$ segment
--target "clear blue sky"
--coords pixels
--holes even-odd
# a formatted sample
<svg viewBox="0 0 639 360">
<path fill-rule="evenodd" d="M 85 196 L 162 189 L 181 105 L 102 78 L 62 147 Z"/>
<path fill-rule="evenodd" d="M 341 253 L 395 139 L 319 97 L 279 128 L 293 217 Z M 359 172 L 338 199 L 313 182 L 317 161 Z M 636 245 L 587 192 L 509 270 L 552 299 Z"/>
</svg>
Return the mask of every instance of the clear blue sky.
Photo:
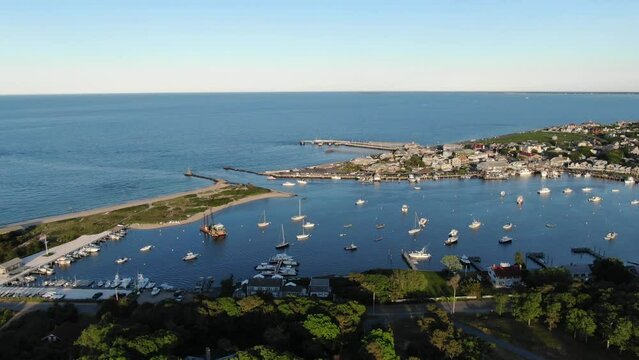
<svg viewBox="0 0 639 360">
<path fill-rule="evenodd" d="M 486 90 L 639 91 L 639 1 L 349 1 L 345 0 L 243 1 L 166 1 L 158 0 L 56 1 L 2 0 L 0 4 L 0 94 L 125 92 L 398 90 Z"/>
</svg>

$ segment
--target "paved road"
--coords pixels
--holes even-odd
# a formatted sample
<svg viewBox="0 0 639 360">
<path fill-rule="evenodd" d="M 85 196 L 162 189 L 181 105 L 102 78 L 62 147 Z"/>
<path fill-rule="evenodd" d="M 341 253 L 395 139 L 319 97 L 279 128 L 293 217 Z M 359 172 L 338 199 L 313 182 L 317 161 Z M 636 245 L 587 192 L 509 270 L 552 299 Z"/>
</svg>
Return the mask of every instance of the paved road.
<svg viewBox="0 0 639 360">
<path fill-rule="evenodd" d="M 386 305 L 376 305 L 374 310 L 372 306 L 368 306 L 368 310 L 365 318 L 363 322 L 363 327 L 365 331 L 369 330 L 376 324 L 382 322 L 387 324 L 399 320 L 407 318 L 417 318 L 422 316 L 426 311 L 426 304 L 390 304 Z M 528 360 L 541 360 L 543 358 L 527 350 L 511 344 L 501 339 L 486 334 L 471 326 L 455 321 L 455 326 L 461 329 L 465 332 L 488 342 L 493 343 L 499 348 L 510 352 Z M 493 300 L 477 300 L 475 301 L 458 301 L 456 304 L 456 313 L 487 313 L 492 311 L 493 307 Z M 451 303 L 436 303 L 442 308 L 450 312 Z"/>
</svg>

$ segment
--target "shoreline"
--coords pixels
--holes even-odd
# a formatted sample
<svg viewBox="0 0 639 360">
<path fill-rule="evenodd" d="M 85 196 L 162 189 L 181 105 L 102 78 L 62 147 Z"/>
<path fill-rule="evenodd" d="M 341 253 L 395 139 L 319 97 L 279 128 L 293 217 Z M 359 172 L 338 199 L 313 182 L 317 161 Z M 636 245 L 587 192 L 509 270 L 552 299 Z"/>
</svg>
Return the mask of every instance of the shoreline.
<svg viewBox="0 0 639 360">
<path fill-rule="evenodd" d="M 126 208 L 149 204 L 154 202 L 165 201 L 189 195 L 205 193 L 211 191 L 224 189 L 230 185 L 226 180 L 218 179 L 215 184 L 193 190 L 186 191 L 142 199 L 129 201 L 122 203 L 91 209 L 64 214 L 38 218 L 0 226 L 0 234 L 18 230 L 34 225 L 39 225 L 106 213 Z M 270 189 L 269 193 L 252 196 L 235 201 L 217 208 L 215 208 L 215 212 L 222 210 L 224 206 L 228 207 L 241 204 L 250 199 L 250 201 L 273 197 L 292 197 L 296 194 L 285 193 Z M 199 220 L 197 219 L 190 220 L 196 216 L 200 216 L 199 219 L 203 218 L 203 213 L 194 215 L 190 218 L 182 222 Z M 173 226 L 179 224 L 161 224 L 164 227 Z M 148 224 L 149 225 L 161 225 L 159 224 Z M 142 226 L 147 224 L 140 224 Z"/>
<path fill-rule="evenodd" d="M 273 198 L 289 198 L 297 196 L 296 194 L 272 190 L 268 193 L 255 195 L 242 198 L 223 205 L 211 208 L 209 210 L 195 214 L 185 220 L 172 223 L 163 223 L 155 224 L 151 223 L 143 224 L 137 223 L 128 225 L 130 229 L 141 230 L 150 230 L 170 227 L 183 225 L 195 222 L 202 219 L 206 214 L 214 214 L 229 208 L 255 201 Z"/>
</svg>

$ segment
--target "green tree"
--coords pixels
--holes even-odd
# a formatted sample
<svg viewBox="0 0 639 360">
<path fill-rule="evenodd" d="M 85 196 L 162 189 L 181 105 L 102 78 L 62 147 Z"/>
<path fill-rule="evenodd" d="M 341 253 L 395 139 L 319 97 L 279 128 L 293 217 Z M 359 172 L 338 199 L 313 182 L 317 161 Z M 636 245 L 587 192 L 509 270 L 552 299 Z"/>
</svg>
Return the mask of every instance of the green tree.
<svg viewBox="0 0 639 360">
<path fill-rule="evenodd" d="M 113 334 L 116 330 L 116 325 L 112 324 L 91 324 L 83 331 L 75 342 L 75 345 L 82 347 L 84 351 L 82 351 L 88 355 L 92 354 L 96 355 L 107 352 L 109 350 L 111 341 L 113 337 Z"/>
<path fill-rule="evenodd" d="M 606 258 L 602 259 L 599 259 L 594 262 L 592 269 L 592 273 L 596 280 L 607 281 L 617 284 L 624 284 L 629 282 L 633 276 L 626 268 L 624 264 L 621 260 L 614 258 Z"/>
<path fill-rule="evenodd" d="M 330 313 L 337 321 L 342 334 L 350 334 L 356 331 L 360 323 L 362 315 L 366 312 L 366 307 L 354 301 L 349 301 L 349 302 L 331 307 Z"/>
<path fill-rule="evenodd" d="M 499 294 L 494 297 L 495 305 L 495 312 L 500 316 L 505 312 L 509 301 L 509 297 L 507 295 L 503 294 Z"/>
<path fill-rule="evenodd" d="M 586 311 L 581 309 L 573 308 L 568 313 L 566 317 L 566 323 L 567 329 L 573 333 L 573 337 L 576 337 L 577 333 L 582 334 L 585 338 L 586 343 L 589 336 L 593 335 L 597 327 L 593 317 L 590 313 Z"/>
<path fill-rule="evenodd" d="M 463 266 L 460 261 L 458 257 L 454 255 L 447 255 L 443 257 L 442 256 L 441 262 L 450 272 L 455 273 L 463 269 Z"/>
<path fill-rule="evenodd" d="M 261 345 L 259 345 L 252 348 L 245 350 L 237 352 L 234 359 L 243 360 L 294 360 L 299 358 L 293 355 L 284 353 L 279 353 L 272 349 Z"/>
<path fill-rule="evenodd" d="M 447 283 L 453 290 L 453 302 L 451 312 L 453 314 L 455 313 L 456 297 L 456 292 L 459 286 L 460 278 L 461 277 L 457 274 L 456 274 L 450 278 Z"/>
<path fill-rule="evenodd" d="M 561 318 L 561 312 L 562 308 L 561 303 L 557 302 L 553 302 L 546 307 L 546 314 L 545 312 L 546 317 L 545 322 L 547 326 L 549 331 L 551 331 L 556 328 Z"/>
<path fill-rule="evenodd" d="M 460 286 L 462 293 L 463 293 L 469 296 L 475 296 L 478 300 L 481 296 L 482 288 L 481 284 L 477 279 L 473 278 L 467 278 L 462 281 Z"/>
<path fill-rule="evenodd" d="M 143 335 L 126 342 L 126 346 L 138 352 L 146 358 L 150 358 L 154 355 L 159 355 L 169 353 L 169 350 L 177 345 L 178 339 L 177 335 L 167 330 L 160 330 L 152 334 Z"/>
<path fill-rule="evenodd" d="M 629 342 L 633 335 L 633 323 L 629 320 L 627 318 L 623 318 L 618 321 L 615 326 L 611 335 L 607 339 L 607 347 L 611 345 L 618 347 L 620 351 L 624 351 L 628 346 Z"/>
<path fill-rule="evenodd" d="M 394 343 L 394 339 L 392 331 L 385 331 L 381 329 L 374 329 L 369 332 L 369 334 L 362 340 L 364 357 L 367 358 L 377 360 L 398 360 L 401 358 L 395 353 Z"/>
<path fill-rule="evenodd" d="M 541 293 L 532 293 L 528 294 L 519 296 L 513 307 L 513 315 L 517 321 L 522 321 L 527 322 L 529 327 L 532 320 L 536 320 L 538 318 L 542 315 L 542 311 L 541 302 L 542 298 Z"/>
<path fill-rule="evenodd" d="M 322 314 L 310 314 L 303 323 L 304 328 L 313 336 L 313 338 L 326 343 L 334 342 L 340 335 L 340 330 L 338 326 L 334 324 L 329 316 Z"/>
</svg>

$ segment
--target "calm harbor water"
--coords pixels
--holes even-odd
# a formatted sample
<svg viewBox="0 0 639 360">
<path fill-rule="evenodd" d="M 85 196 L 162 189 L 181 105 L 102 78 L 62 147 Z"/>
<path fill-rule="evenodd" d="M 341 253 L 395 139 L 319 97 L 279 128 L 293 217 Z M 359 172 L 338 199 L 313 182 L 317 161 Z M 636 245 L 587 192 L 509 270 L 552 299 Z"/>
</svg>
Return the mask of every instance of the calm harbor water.
<svg viewBox="0 0 639 360">
<path fill-rule="evenodd" d="M 254 170 L 295 167 L 355 157 L 353 153 L 344 149 L 328 154 L 324 150 L 297 146 L 297 140 L 320 137 L 396 141 L 413 141 L 430 144 L 484 137 L 542 127 L 549 125 L 590 120 L 611 121 L 638 118 L 639 95 L 581 94 L 463 93 L 295 93 L 255 94 L 190 94 L 35 96 L 0 96 L 0 225 L 30 219 L 82 210 L 196 188 L 207 184 L 181 176 L 188 166 L 201 173 L 244 182 L 245 176 L 222 171 L 222 167 L 228 165 Z"/>
<path fill-rule="evenodd" d="M 280 94 L 176 94 L 150 95 L 0 96 L 0 225 L 202 187 L 208 182 L 182 176 L 188 166 L 198 173 L 282 189 L 281 182 L 270 182 L 258 176 L 221 170 L 223 166 L 260 170 L 297 167 L 352 158 L 363 152 L 341 148 L 328 153 L 325 148 L 297 145 L 298 139 L 329 138 L 419 142 L 429 144 L 484 137 L 570 122 L 581 122 L 591 119 L 605 122 L 638 118 L 639 96 L 595 94 L 417 93 L 286 93 Z M 633 262 L 639 247 L 633 239 L 639 208 L 629 205 L 631 200 L 639 197 L 638 189 L 618 183 L 567 177 L 553 180 L 528 179 L 499 182 L 456 180 L 423 183 L 421 192 L 412 189 L 407 183 L 363 184 L 347 181 L 314 183 L 289 189 L 303 197 L 304 211 L 317 226 L 309 240 L 302 242 L 294 240 L 300 228 L 289 219 L 297 210 L 297 199 L 273 199 L 246 204 L 220 213 L 216 218 L 227 226 L 231 235 L 224 241 L 205 240 L 198 232 L 199 223 L 150 231 L 131 231 L 124 240 L 106 243 L 101 253 L 58 270 L 57 276 L 97 279 L 112 278 L 116 272 L 129 277 L 140 271 L 153 280 L 179 286 L 191 286 L 199 276 L 246 278 L 254 274 L 253 267 L 275 253 L 274 245 L 279 241 L 279 224 L 285 224 L 287 238 L 294 243 L 288 251 L 301 262 L 300 275 L 339 274 L 379 267 L 406 268 L 399 252 L 428 246 L 434 259 L 419 265 L 425 269 L 440 269 L 439 259 L 446 254 L 482 256 L 483 265 L 512 260 L 515 251 L 545 251 L 553 264 L 591 261 L 569 253 L 572 246 L 589 246 Z M 431 220 L 425 231 L 414 239 L 406 231 L 413 226 L 413 210 Z M 513 245 L 500 246 L 497 242 L 504 234 L 501 225 L 514 222 Z M 451 228 L 460 229 L 459 245 L 447 248 L 442 244 Z M 264 209 L 273 223 L 264 233 L 255 226 Z M 189 249 L 202 255 L 196 262 L 186 263 L 180 259 Z M 467 228 L 474 217 L 485 223 L 477 232 Z M 602 237 L 612 229 L 620 234 L 617 240 L 606 242 Z M 535 192 L 544 185 L 552 188 L 551 196 L 541 197 Z M 342 249 L 353 240 L 360 248 L 351 254 Z M 605 198 L 601 204 L 588 203 L 587 198 L 595 194 Z M 125 255 L 133 260 L 119 267 L 113 260 Z M 157 246 L 150 253 L 140 253 L 138 249 L 148 243 Z M 521 210 L 514 202 L 519 193 L 527 198 Z M 567 185 L 577 190 L 569 196 L 560 192 Z M 402 203 L 411 206 L 408 216 L 400 213 Z M 595 188 L 590 195 L 578 190 L 586 185 Z M 369 201 L 359 208 L 353 203 L 360 197 Z M 375 230 L 375 223 L 386 223 L 384 230 Z M 498 195 L 502 189 L 509 194 L 503 200 Z M 557 228 L 546 228 L 545 223 L 557 223 Z"/>
<path fill-rule="evenodd" d="M 441 269 L 440 258 L 447 254 L 480 256 L 484 266 L 503 261 L 512 262 L 516 251 L 545 252 L 553 265 L 591 262 L 591 257 L 570 254 L 571 247 L 587 246 L 626 260 L 639 261 L 639 244 L 635 240 L 635 222 L 639 216 L 639 206 L 630 205 L 631 200 L 639 197 L 639 188 L 626 186 L 622 183 L 570 177 L 544 180 L 537 177 L 503 182 L 486 182 L 479 180 L 450 180 L 422 183 L 419 191 L 404 183 L 364 184 L 348 181 L 318 181 L 294 188 L 303 200 L 303 211 L 316 226 L 309 240 L 297 241 L 294 236 L 301 232 L 300 224 L 291 222 L 290 217 L 297 213 L 298 199 L 272 199 L 250 203 L 222 212 L 215 218 L 229 228 L 229 237 L 220 241 L 205 239 L 199 234 L 199 223 L 149 231 L 130 231 L 128 236 L 120 241 L 107 243 L 99 255 L 80 260 L 68 268 L 58 269 L 57 276 L 99 279 L 112 278 L 116 272 L 129 277 L 141 272 L 157 281 L 165 281 L 175 286 L 190 287 L 201 276 L 214 275 L 218 280 L 234 273 L 235 279 L 244 279 L 255 274 L 253 267 L 277 252 L 274 247 L 280 238 L 280 224 L 284 224 L 287 238 L 293 245 L 286 251 L 300 261 L 300 276 L 339 274 L 382 267 L 407 268 L 400 255 L 401 250 L 415 250 L 427 245 L 434 258 L 419 264 L 421 269 Z M 414 211 L 430 220 L 425 230 L 415 238 L 406 232 L 414 225 Z M 447 247 L 443 243 L 451 227 L 460 230 L 459 244 Z M 272 226 L 263 232 L 256 225 L 264 209 Z M 191 263 L 180 260 L 188 250 L 200 253 L 202 257 Z M 498 240 L 506 234 L 514 238 L 512 245 L 499 245 Z M 602 238 L 612 229 L 620 234 L 615 241 L 607 241 Z M 553 190 L 549 196 L 540 196 L 535 192 L 545 185 Z M 478 231 L 467 227 L 474 218 L 484 223 Z M 123 265 L 116 265 L 113 260 L 123 256 L 132 257 L 131 261 Z M 525 205 L 520 209 L 514 202 L 519 193 L 525 196 Z M 605 199 L 599 204 L 588 202 L 588 196 L 600 195 Z M 151 243 L 156 247 L 148 253 L 140 253 L 138 248 Z M 343 248 L 352 241 L 360 248 L 354 252 L 347 252 Z M 508 222 L 515 223 L 514 229 L 507 233 L 502 230 L 502 225 Z M 410 213 L 404 216 L 400 210 L 402 203 L 410 206 Z M 560 191 L 569 185 L 576 191 L 567 196 Z M 361 197 L 368 201 L 364 206 L 356 206 L 354 201 Z M 593 187 L 593 193 L 581 193 L 581 187 Z M 374 229 L 376 223 L 386 223 L 383 230 Z M 557 224 L 556 228 L 546 228 L 547 223 Z M 499 194 L 504 189 L 508 194 L 502 199 Z M 343 228 L 344 224 L 354 224 L 349 228 Z M 280 181 L 270 184 L 278 187 Z M 383 235 L 383 241 L 374 240 Z"/>
</svg>

